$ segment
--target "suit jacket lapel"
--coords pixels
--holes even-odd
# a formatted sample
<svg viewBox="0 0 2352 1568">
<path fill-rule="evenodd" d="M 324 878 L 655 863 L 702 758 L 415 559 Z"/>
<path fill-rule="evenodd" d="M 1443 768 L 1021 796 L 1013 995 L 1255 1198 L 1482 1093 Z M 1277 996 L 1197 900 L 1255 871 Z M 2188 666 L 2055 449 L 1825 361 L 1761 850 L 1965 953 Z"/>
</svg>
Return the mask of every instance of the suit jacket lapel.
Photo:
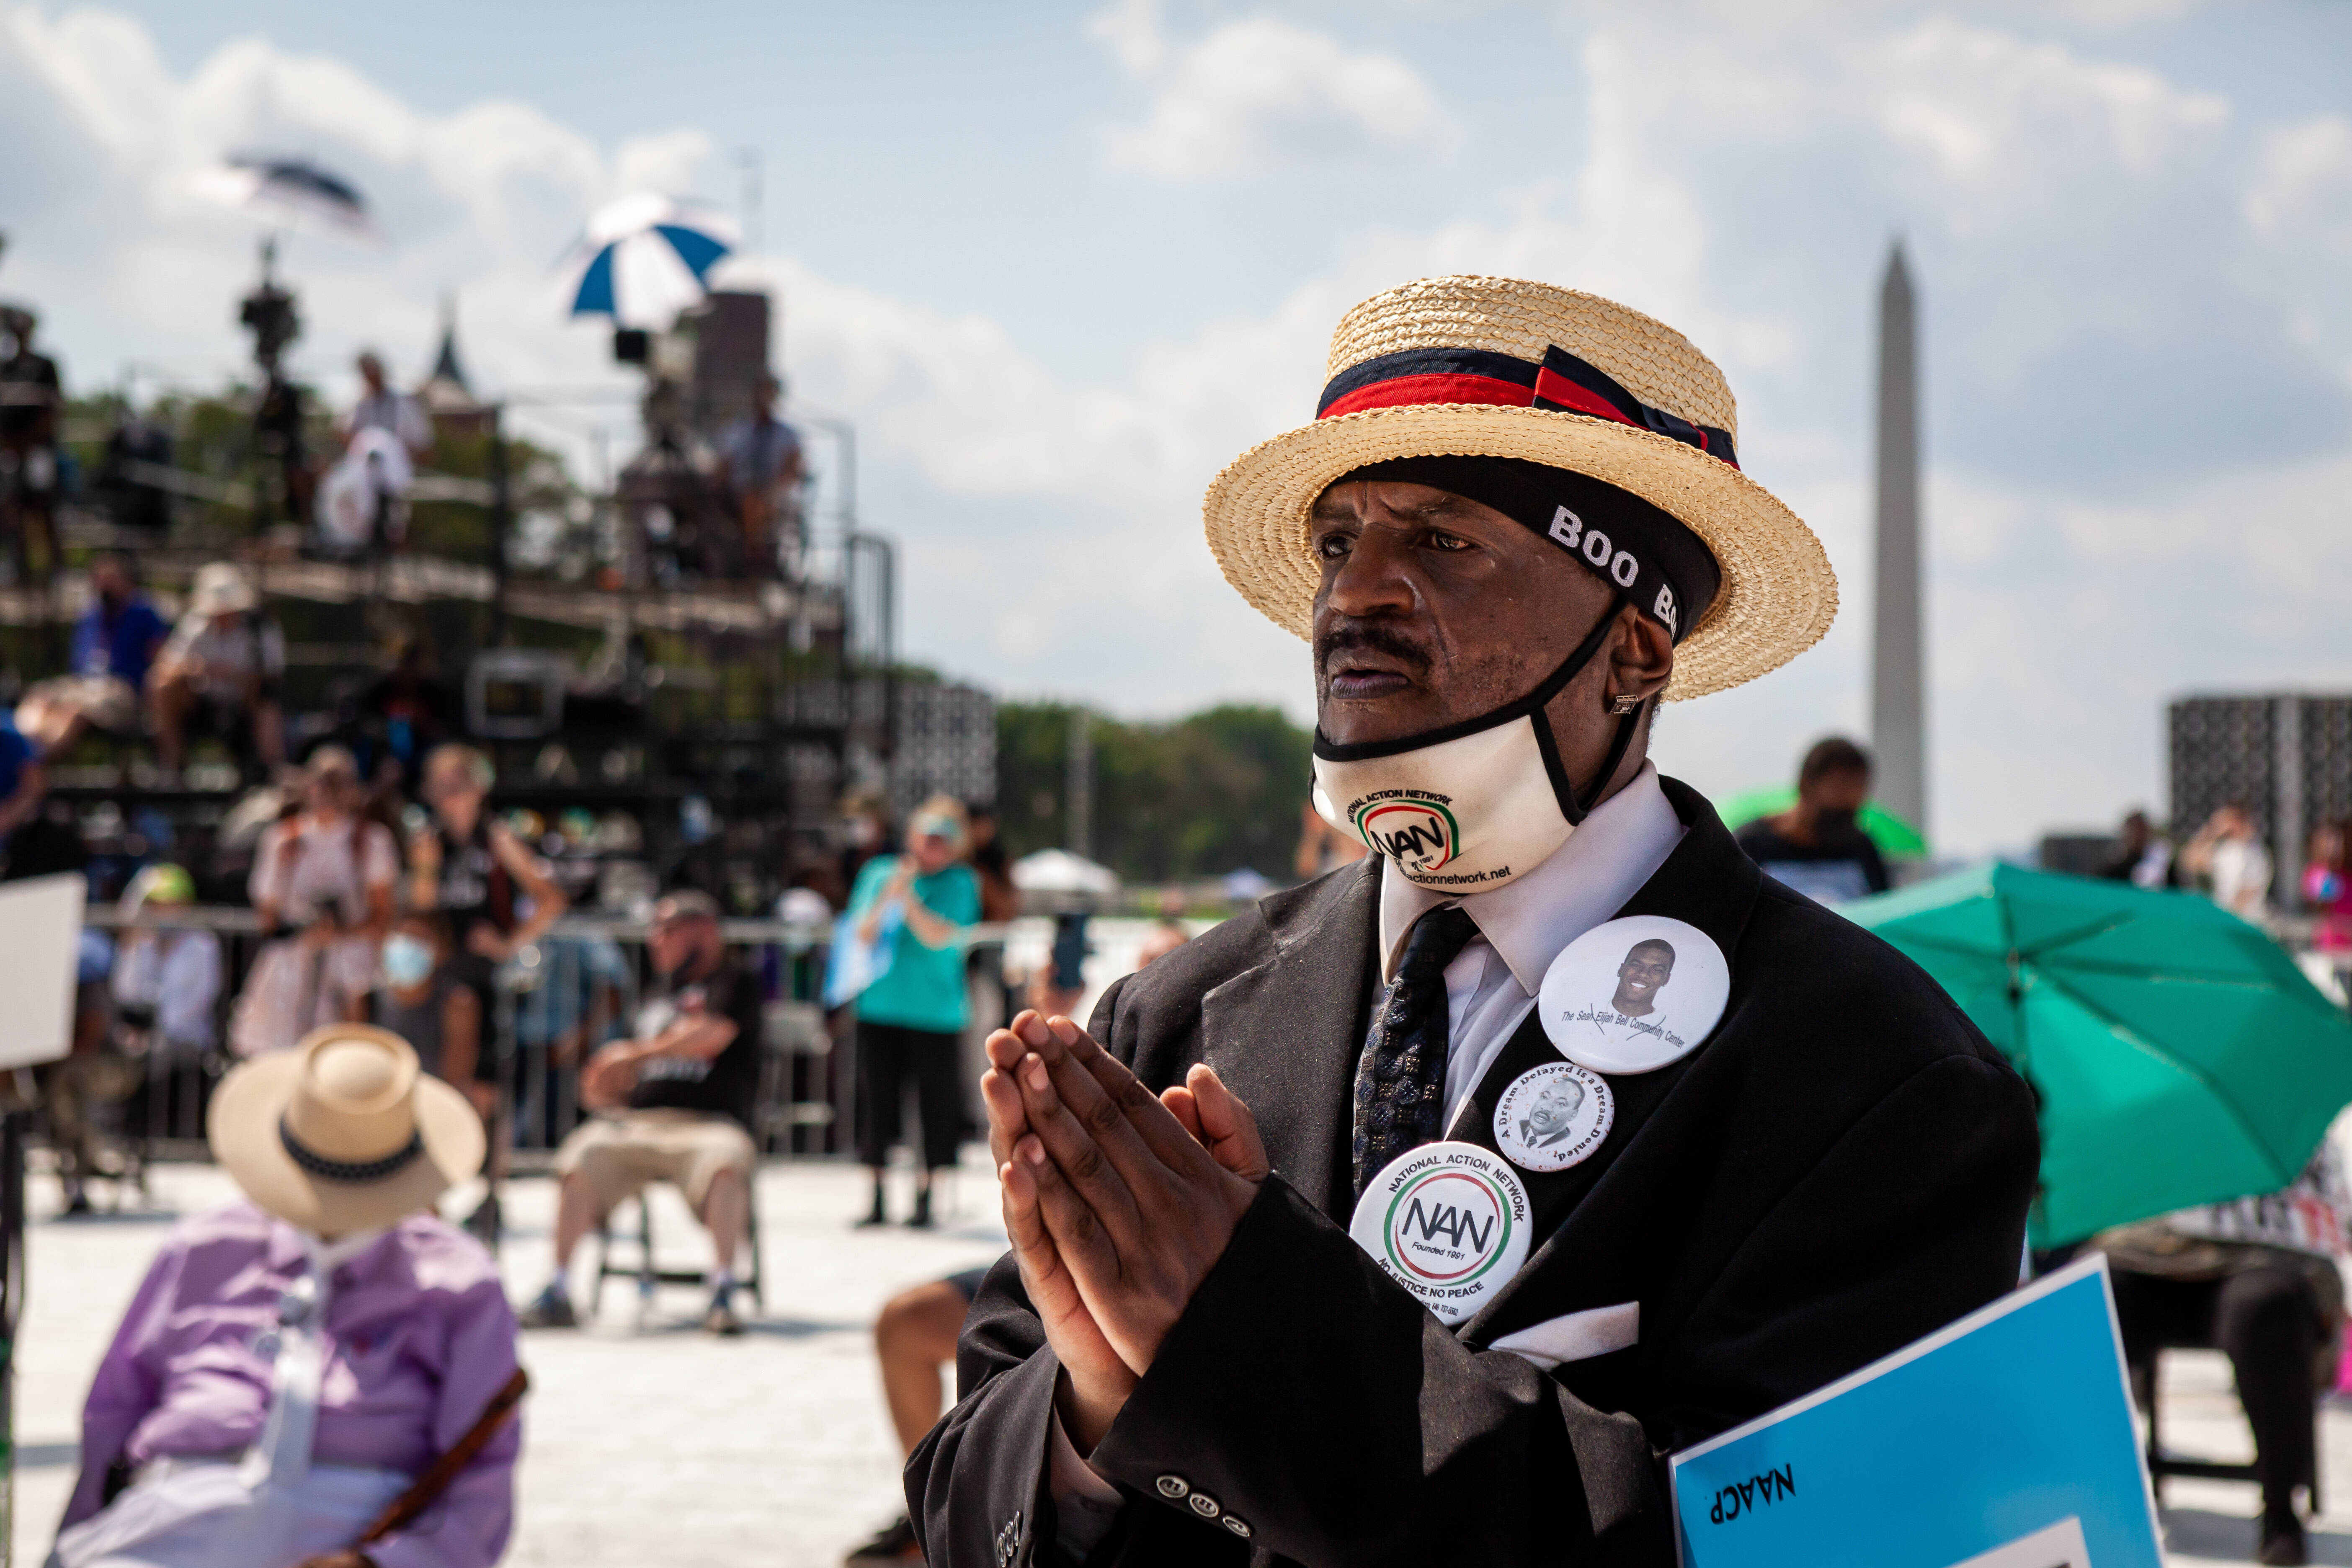
<svg viewBox="0 0 2352 1568">
<path fill-rule="evenodd" d="M 1353 1204 L 1350 1151 L 1353 1079 L 1378 976 L 1374 963 L 1381 861 L 1369 856 L 1357 866 L 1260 904 L 1276 948 L 1273 958 L 1208 992 L 1202 1002 L 1203 1058 L 1254 1111 L 1275 1167 L 1296 1190 L 1344 1226 Z"/>
<path fill-rule="evenodd" d="M 1541 1173 L 1517 1169 L 1535 1210 L 1537 1247 L 1518 1274 L 1457 1331 L 1472 1343 L 1484 1344 L 1562 1310 L 1549 1284 L 1577 1272 L 1577 1262 L 1559 1242 L 1584 1195 L 1597 1184 L 1706 1048 L 1704 1043 L 1688 1057 L 1656 1071 L 1636 1075 L 1606 1075 L 1616 1101 L 1613 1130 L 1592 1156 L 1562 1173 Z M 1761 886 L 1762 873 L 1738 846 L 1705 798 L 1676 780 L 1662 777 L 1659 783 L 1688 831 L 1654 876 L 1626 901 L 1617 916 L 1662 915 L 1687 921 L 1717 942 L 1737 976 L 1740 939 Z M 1459 1137 L 1495 1149 L 1491 1121 L 1495 1104 L 1514 1076 L 1546 1058 L 1560 1059 L 1532 1012 L 1455 1123 Z M 1609 1303 L 1575 1301 L 1575 1308 Z"/>
</svg>

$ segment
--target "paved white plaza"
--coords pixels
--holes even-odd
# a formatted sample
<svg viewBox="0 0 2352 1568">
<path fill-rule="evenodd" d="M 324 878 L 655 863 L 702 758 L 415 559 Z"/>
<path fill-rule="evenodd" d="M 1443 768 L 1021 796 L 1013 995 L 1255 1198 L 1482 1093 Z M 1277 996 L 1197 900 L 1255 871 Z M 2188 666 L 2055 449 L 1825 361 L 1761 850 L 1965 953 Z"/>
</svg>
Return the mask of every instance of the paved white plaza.
<svg viewBox="0 0 2352 1568">
<path fill-rule="evenodd" d="M 692 1325 L 701 1303 L 694 1291 L 667 1290 L 641 1326 L 633 1289 L 614 1281 L 592 1328 L 527 1335 L 523 1356 L 532 1374 L 513 1563 L 524 1568 L 789 1568 L 833 1563 L 898 1507 L 898 1456 L 880 1402 L 869 1329 L 880 1303 L 900 1288 L 992 1260 L 1003 1247 L 992 1180 L 982 1161 L 959 1173 L 943 1226 L 934 1234 L 852 1229 L 866 1199 L 863 1172 L 833 1163 L 769 1166 L 760 1182 L 760 1217 L 770 1279 L 767 1307 L 741 1340 L 717 1342 Z M 191 1165 L 158 1172 L 155 1212 L 68 1222 L 54 1219 L 55 1183 L 35 1178 L 30 1300 L 19 1355 L 16 1563 L 40 1562 L 73 1479 L 79 1404 L 105 1342 L 172 1215 L 227 1200 L 233 1189 L 216 1171 Z M 2255 1493 L 2246 1485 L 2173 1481 L 2164 1516 L 2173 1563 L 2184 1565 L 2251 1561 Z M 2249 1457 L 2252 1446 L 2218 1355 L 2168 1358 L 2167 1426 L 2173 1446 L 2227 1459 Z M 2314 1563 L 2352 1565 L 2352 1405 L 2327 1410 L 2323 1438 L 2330 1509 L 2312 1540 Z M 518 1300 L 546 1279 L 553 1186 L 531 1178 L 510 1184 L 506 1274 Z M 662 1194 L 655 1214 L 664 1252 L 689 1266 L 704 1257 L 697 1230 L 673 1194 Z"/>
</svg>

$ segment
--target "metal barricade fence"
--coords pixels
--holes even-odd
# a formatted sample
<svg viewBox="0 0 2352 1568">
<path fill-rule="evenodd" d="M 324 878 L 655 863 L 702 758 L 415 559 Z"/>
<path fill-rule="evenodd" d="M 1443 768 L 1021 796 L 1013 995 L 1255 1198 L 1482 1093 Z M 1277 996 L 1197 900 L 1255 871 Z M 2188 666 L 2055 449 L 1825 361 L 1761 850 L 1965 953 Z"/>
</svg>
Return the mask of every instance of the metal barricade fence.
<svg viewBox="0 0 2352 1568">
<path fill-rule="evenodd" d="M 576 912 L 497 971 L 494 1006 L 483 1020 L 477 1077 L 496 1085 L 499 1136 L 518 1170 L 541 1166 L 581 1119 L 577 1069 L 600 1045 L 632 1035 L 640 1002 L 655 989 L 642 921 Z M 764 1153 L 784 1157 L 826 1155 L 851 1148 L 855 1037 L 848 1008 L 827 1012 L 821 1000 L 832 928 L 765 920 L 722 921 L 722 938 L 766 997 L 755 1137 Z M 106 1006 L 112 1038 L 144 1061 L 146 1079 L 121 1110 L 120 1132 L 140 1156 L 193 1157 L 204 1154 L 204 1115 L 212 1087 L 236 1060 L 226 1046 L 234 1003 L 267 937 L 250 909 L 198 907 L 149 911 L 130 921 L 110 906 L 91 906 L 85 924 L 120 939 L 133 928 L 167 942 L 202 933 L 219 944 L 221 982 L 205 1041 L 163 1042 L 140 1010 L 115 1006 L 109 985 L 93 982 L 82 987 L 83 1006 Z M 968 948 L 1001 951 L 1009 928 L 976 925 L 965 933 Z"/>
</svg>

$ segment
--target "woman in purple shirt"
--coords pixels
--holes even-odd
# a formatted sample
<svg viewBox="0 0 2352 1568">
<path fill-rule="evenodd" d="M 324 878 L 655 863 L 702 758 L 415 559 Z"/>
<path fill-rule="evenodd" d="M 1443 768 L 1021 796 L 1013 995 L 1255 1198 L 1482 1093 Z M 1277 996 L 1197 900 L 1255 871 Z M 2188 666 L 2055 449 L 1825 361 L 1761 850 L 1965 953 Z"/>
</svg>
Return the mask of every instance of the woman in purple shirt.
<svg viewBox="0 0 2352 1568">
<path fill-rule="evenodd" d="M 487 1568 L 502 1554 L 509 1533 L 519 1424 L 506 1420 L 410 1525 L 362 1539 L 476 1425 L 516 1373 L 516 1329 L 491 1258 L 479 1244 L 430 1211 L 440 1192 L 479 1168 L 485 1140 L 479 1119 L 455 1089 L 420 1073 L 415 1052 L 395 1034 L 364 1026 L 335 1024 L 313 1032 L 294 1050 L 244 1064 L 221 1083 L 210 1109 L 210 1143 L 249 1200 L 182 1223 L 150 1269 L 99 1370 L 84 1412 L 81 1471 L 51 1563 L 62 1568 Z"/>
</svg>

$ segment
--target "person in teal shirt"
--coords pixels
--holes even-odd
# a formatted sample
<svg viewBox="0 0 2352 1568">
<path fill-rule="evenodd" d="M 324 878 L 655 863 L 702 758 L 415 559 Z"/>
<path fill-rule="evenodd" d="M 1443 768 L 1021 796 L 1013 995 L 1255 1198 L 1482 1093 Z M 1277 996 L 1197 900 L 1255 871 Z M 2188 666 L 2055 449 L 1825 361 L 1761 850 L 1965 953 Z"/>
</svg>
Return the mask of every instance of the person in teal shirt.
<svg viewBox="0 0 2352 1568">
<path fill-rule="evenodd" d="M 860 942 L 888 943 L 888 967 L 857 996 L 856 1139 L 860 1159 L 873 1173 L 873 1204 L 863 1226 L 887 1223 L 883 1177 L 888 1149 L 899 1138 L 904 1092 L 910 1080 L 916 1088 L 921 1130 L 922 1169 L 909 1226 L 929 1226 L 931 1173 L 955 1163 L 962 1120 L 957 1074 L 959 1037 L 967 1021 L 963 930 L 980 918 L 979 879 L 963 859 L 969 842 L 968 818 L 961 804 L 943 795 L 923 802 L 908 823 L 905 855 L 871 859 L 859 873 L 847 910 Z"/>
</svg>

